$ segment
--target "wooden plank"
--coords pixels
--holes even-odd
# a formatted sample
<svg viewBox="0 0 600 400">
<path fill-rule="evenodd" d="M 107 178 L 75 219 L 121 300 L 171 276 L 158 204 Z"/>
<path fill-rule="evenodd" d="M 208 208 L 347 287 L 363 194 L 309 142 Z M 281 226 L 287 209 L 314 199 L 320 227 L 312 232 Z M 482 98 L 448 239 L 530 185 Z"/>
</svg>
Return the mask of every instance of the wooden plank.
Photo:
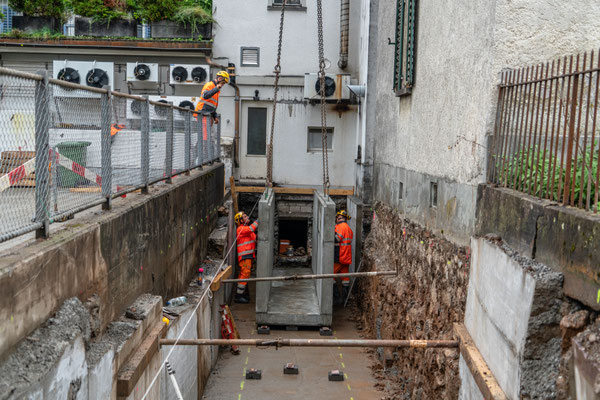
<svg viewBox="0 0 600 400">
<path fill-rule="evenodd" d="M 211 291 L 215 292 L 219 290 L 221 285 L 221 281 L 228 278 L 232 273 L 232 266 L 230 265 L 220 272 L 210 285 Z"/>
<path fill-rule="evenodd" d="M 101 192 L 101 187 L 82 187 L 80 188 L 70 188 L 69 191 L 75 193 L 92 193 Z"/>
<path fill-rule="evenodd" d="M 236 188 L 235 181 L 234 177 L 232 175 L 230 178 L 230 186 L 233 204 L 234 215 L 238 213 L 239 212 L 238 203 L 238 192 Z"/>
<path fill-rule="evenodd" d="M 506 400 L 508 399 L 489 368 L 483 357 L 477 348 L 465 326 L 460 323 L 454 323 L 454 332 L 458 339 L 460 351 L 481 393 L 486 400 L 496 399 L 497 400 Z"/>
<path fill-rule="evenodd" d="M 308 195 L 312 195 L 316 189 L 314 188 L 306 188 L 284 187 L 272 187 L 276 194 L 287 194 Z M 237 186 L 235 190 L 239 193 L 263 193 L 266 188 L 259 186 Z M 331 196 L 350 196 L 354 195 L 354 189 L 330 189 L 329 191 Z"/>
<path fill-rule="evenodd" d="M 117 378 L 117 396 L 128 397 L 132 391 L 153 357 L 159 351 L 159 339 L 163 337 L 167 329 L 167 325 L 161 319 L 151 329 L 139 346 L 123 366 L 119 370 Z"/>
</svg>

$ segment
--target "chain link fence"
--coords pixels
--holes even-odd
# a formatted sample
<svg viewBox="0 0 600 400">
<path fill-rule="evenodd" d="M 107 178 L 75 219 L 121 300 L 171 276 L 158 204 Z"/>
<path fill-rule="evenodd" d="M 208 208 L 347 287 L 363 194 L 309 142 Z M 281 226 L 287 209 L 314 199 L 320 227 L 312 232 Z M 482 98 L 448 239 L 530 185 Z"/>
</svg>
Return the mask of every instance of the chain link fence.
<svg viewBox="0 0 600 400">
<path fill-rule="evenodd" d="M 45 72 L 32 74 L 0 67 L 0 243 L 33 230 L 38 237 L 48 237 L 50 223 L 61 221 L 77 212 L 101 204 L 108 210 L 113 198 L 138 189 L 145 193 L 149 185 L 165 180 L 169 183 L 173 175 L 220 160 L 220 130 L 213 124 L 210 116 L 205 117 L 189 109 L 174 106 L 166 100 L 149 101 L 147 97 L 135 96 L 98 88 L 83 86 L 48 78 Z"/>
</svg>

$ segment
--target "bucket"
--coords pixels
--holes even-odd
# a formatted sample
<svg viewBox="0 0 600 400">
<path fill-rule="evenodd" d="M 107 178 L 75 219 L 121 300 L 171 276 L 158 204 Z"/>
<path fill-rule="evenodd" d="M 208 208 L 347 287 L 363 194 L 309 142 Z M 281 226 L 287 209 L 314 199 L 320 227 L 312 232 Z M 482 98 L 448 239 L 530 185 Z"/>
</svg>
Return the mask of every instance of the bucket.
<svg viewBox="0 0 600 400">
<path fill-rule="evenodd" d="M 281 241 L 280 239 L 279 252 L 281 254 L 285 254 L 287 250 L 290 245 L 290 242 L 291 241 L 282 239 Z"/>
<path fill-rule="evenodd" d="M 91 142 L 83 141 L 71 141 L 67 142 L 61 142 L 56 145 L 59 154 L 75 162 L 83 167 L 86 167 L 87 155 L 87 147 L 91 145 Z M 62 166 L 58 166 L 59 187 L 66 187 L 70 188 L 75 187 L 80 183 L 86 179 Z"/>
</svg>

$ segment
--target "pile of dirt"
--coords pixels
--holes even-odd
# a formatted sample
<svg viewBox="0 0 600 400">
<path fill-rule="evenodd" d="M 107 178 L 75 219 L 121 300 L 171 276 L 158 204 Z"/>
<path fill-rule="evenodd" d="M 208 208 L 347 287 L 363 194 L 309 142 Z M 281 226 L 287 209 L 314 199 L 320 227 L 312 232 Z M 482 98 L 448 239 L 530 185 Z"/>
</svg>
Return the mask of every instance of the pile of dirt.
<svg viewBox="0 0 600 400">
<path fill-rule="evenodd" d="M 469 248 L 461 247 L 434 235 L 422 227 L 403 218 L 386 205 L 376 204 L 373 210 L 371 230 L 365 241 L 363 253 L 363 266 L 367 271 L 399 269 L 398 277 L 384 277 L 359 280 L 359 298 L 357 302 L 361 309 L 365 331 L 369 337 L 380 339 L 451 339 L 453 323 L 463 321 L 466 300 L 469 269 Z M 430 349 L 426 350 L 402 349 L 396 353 L 385 355 L 388 360 L 388 368 L 376 367 L 375 375 L 386 379 L 381 388 L 387 392 L 390 399 L 427 399 L 457 398 L 460 385 L 458 363 L 459 355 L 456 349 Z M 378 358 L 385 358 L 382 352 Z"/>
</svg>

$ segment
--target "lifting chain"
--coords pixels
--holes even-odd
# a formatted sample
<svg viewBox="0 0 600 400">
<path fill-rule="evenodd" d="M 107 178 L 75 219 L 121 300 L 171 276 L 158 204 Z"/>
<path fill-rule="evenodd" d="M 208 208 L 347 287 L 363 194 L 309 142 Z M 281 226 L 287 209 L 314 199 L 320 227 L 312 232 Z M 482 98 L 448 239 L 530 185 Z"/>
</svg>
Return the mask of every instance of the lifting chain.
<svg viewBox="0 0 600 400">
<path fill-rule="evenodd" d="M 318 74 L 320 85 L 321 126 L 322 140 L 322 153 L 323 175 L 323 186 L 324 194 L 328 197 L 330 184 L 329 180 L 328 167 L 327 138 L 326 127 L 325 89 L 325 62 L 324 55 L 323 32 L 322 9 L 322 0 L 317 0 L 317 14 L 318 38 L 319 73 Z"/>
<path fill-rule="evenodd" d="M 287 0 L 283 0 L 282 4 L 280 20 L 279 36 L 278 40 L 277 61 L 274 70 L 275 77 L 274 84 L 273 105 L 271 126 L 269 142 L 267 153 L 267 187 L 272 187 L 273 182 L 273 178 L 272 174 L 273 170 L 273 146 L 275 123 L 276 108 L 279 86 L 278 86 L 281 69 L 281 60 L 282 42 L 284 22 L 284 16 Z"/>
</svg>

